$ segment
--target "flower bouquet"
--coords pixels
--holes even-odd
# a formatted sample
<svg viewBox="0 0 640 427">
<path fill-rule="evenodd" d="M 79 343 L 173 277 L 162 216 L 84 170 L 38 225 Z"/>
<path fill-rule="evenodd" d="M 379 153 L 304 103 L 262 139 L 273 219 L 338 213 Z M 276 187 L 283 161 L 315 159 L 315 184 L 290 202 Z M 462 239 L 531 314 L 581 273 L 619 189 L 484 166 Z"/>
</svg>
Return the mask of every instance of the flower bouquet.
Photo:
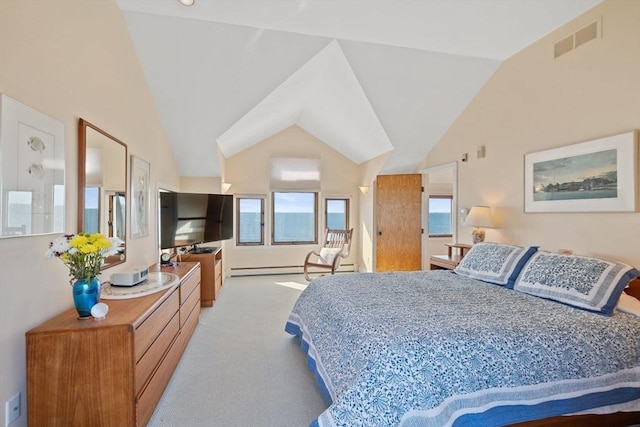
<svg viewBox="0 0 640 427">
<path fill-rule="evenodd" d="M 81 232 L 76 235 L 64 235 L 51 242 L 45 254 L 46 258 L 59 258 L 69 269 L 69 275 L 76 281 L 70 280 L 73 287 L 74 302 L 80 318 L 90 317 L 90 309 L 100 300 L 100 283 L 97 278 L 104 260 L 108 256 L 116 254 L 122 241 L 116 237 L 108 238 L 100 233 L 89 234 Z"/>
</svg>

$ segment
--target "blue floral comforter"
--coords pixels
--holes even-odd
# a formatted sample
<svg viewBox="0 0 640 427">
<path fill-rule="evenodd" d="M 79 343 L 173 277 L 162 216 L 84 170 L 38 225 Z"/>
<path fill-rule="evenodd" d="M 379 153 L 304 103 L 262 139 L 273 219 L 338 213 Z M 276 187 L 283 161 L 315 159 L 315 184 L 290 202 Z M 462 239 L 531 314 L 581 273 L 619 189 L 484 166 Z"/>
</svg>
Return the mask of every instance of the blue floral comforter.
<svg viewBox="0 0 640 427">
<path fill-rule="evenodd" d="M 311 425 L 324 426 L 483 426 L 502 425 L 581 411 L 591 408 L 631 401 L 640 399 L 640 318 L 618 312 L 609 318 L 501 287 L 456 275 L 448 270 L 405 273 L 369 273 L 327 276 L 314 280 L 300 296 L 289 317 L 285 330 L 300 337 L 303 350 L 307 352 L 309 365 L 330 407 Z"/>
</svg>

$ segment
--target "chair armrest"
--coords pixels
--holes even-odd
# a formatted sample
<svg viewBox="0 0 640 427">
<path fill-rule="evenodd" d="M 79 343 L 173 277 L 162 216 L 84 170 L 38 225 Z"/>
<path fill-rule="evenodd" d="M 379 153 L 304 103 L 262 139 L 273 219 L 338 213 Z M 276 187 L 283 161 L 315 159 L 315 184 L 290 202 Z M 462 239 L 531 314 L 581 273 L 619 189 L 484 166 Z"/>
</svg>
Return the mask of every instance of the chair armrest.
<svg viewBox="0 0 640 427">
<path fill-rule="evenodd" d="M 320 254 L 314 250 L 312 250 L 306 255 L 305 259 L 304 264 L 307 264 L 309 262 L 309 258 L 313 255 L 316 255 L 318 258 L 320 255 Z"/>
</svg>

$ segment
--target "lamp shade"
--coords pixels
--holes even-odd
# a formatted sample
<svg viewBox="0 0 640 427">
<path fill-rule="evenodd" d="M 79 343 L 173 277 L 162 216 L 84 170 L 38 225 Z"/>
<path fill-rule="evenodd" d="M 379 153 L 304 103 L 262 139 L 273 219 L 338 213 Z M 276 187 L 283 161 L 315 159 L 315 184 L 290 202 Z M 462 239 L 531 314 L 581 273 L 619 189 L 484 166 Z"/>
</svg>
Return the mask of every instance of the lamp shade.
<svg viewBox="0 0 640 427">
<path fill-rule="evenodd" d="M 486 206 L 474 206 L 470 209 L 469 213 L 464 222 L 464 225 L 468 226 L 477 227 L 482 227 L 493 228 L 494 226 L 490 207 Z"/>
</svg>

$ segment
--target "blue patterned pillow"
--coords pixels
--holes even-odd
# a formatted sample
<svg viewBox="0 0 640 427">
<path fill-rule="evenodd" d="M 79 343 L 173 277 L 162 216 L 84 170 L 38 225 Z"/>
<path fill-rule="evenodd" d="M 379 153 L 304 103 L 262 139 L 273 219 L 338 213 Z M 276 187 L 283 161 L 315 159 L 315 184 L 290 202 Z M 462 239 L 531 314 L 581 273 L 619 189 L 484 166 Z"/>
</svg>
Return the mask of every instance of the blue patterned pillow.
<svg viewBox="0 0 640 427">
<path fill-rule="evenodd" d="M 639 276 L 640 272 L 631 266 L 616 262 L 582 256 L 555 254 L 541 251 L 532 256 L 523 269 L 515 284 L 514 289 L 523 292 L 540 297 L 556 301 L 590 311 L 607 315 L 611 315 L 618 301 L 621 294 L 630 281 Z"/>
<path fill-rule="evenodd" d="M 518 246 L 486 242 L 488 243 L 478 243 L 473 246 L 454 270 L 457 274 L 487 282 L 512 288 L 517 277 L 527 260 L 537 251 L 537 247 L 522 247 Z"/>
</svg>

